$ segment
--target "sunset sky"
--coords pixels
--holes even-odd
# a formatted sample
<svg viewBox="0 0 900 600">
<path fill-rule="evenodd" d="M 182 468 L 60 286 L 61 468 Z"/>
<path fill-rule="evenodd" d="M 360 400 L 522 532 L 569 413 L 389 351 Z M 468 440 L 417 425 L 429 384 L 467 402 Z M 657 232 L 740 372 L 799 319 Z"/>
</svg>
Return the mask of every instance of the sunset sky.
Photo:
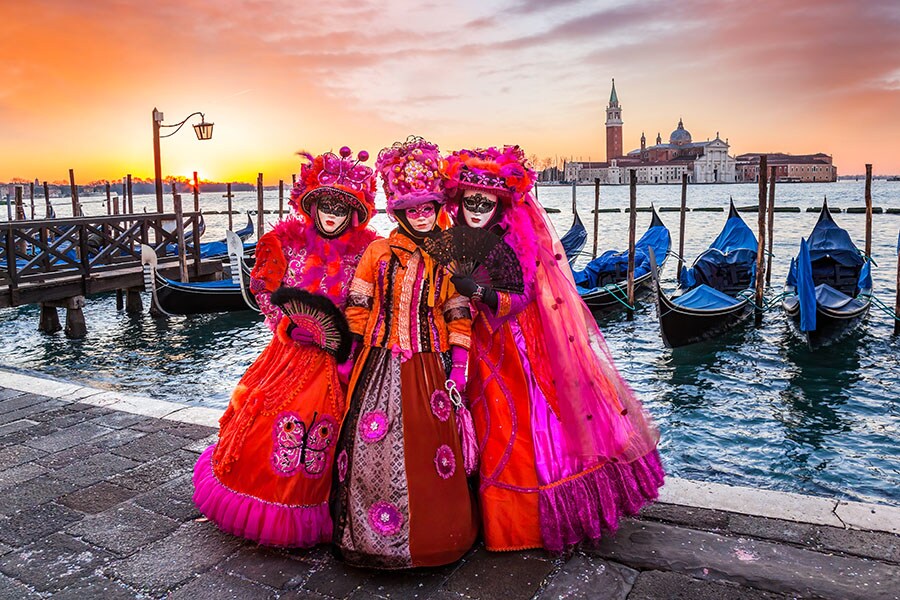
<svg viewBox="0 0 900 600">
<path fill-rule="evenodd" d="M 651 144 L 659 131 L 666 140 L 681 116 L 696 141 L 719 135 L 732 143 L 732 152 L 832 153 L 840 174 L 862 173 L 864 162 L 874 162 L 876 174 L 900 173 L 900 1 L 749 1 L 697 0 L 626 2 L 559 0 L 316 2 L 304 0 L 28 0 L 0 0 L 0 182 L 14 178 L 64 180 L 72 167 L 79 181 L 153 175 L 151 112 L 155 105 L 171 124 L 198 110 L 216 124 L 212 141 L 198 142 L 189 127 L 162 142 L 163 175 L 188 175 L 196 169 L 204 179 L 253 181 L 261 170 L 268 185 L 297 171 L 297 150 L 319 152 L 347 145 L 377 154 L 378 149 L 412 133 L 426 136 L 447 151 L 460 147 L 517 143 L 536 156 L 605 160 L 604 111 L 613 77 L 623 109 L 625 150 L 636 148 L 643 130 Z"/>
</svg>

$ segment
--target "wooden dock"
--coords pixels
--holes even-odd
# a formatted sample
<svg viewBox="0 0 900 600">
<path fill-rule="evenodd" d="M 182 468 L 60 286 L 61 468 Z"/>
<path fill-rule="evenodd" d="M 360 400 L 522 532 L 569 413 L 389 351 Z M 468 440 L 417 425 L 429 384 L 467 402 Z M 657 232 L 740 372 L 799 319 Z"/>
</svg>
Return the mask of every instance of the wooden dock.
<svg viewBox="0 0 900 600">
<path fill-rule="evenodd" d="M 195 240 L 200 238 L 199 226 L 200 212 L 150 213 L 34 220 L 14 220 L 2 224 L 3 238 L 0 242 L 0 309 L 38 303 L 42 308 L 40 330 L 50 332 L 60 330 L 56 308 L 67 308 L 67 336 L 82 338 L 86 331 L 82 311 L 86 296 L 120 290 L 127 296 L 126 311 L 141 312 L 140 293 L 144 288 L 140 245 L 146 244 L 153 248 L 160 260 L 160 273 L 178 280 L 182 255 L 190 278 L 194 280 L 217 278 L 222 270 L 221 260 L 201 261 L 197 244 L 185 244 L 185 231 Z"/>
</svg>

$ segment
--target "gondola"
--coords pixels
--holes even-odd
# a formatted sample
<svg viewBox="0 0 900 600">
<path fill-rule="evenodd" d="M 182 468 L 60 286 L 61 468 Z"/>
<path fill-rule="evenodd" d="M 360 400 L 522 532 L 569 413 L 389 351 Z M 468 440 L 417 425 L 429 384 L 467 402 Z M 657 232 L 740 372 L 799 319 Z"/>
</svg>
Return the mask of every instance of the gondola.
<svg viewBox="0 0 900 600">
<path fill-rule="evenodd" d="M 200 243 L 199 247 L 201 259 L 214 258 L 224 258 L 228 256 L 228 247 L 226 238 L 212 242 Z M 248 212 L 247 217 L 247 224 L 242 228 L 233 232 L 244 242 L 253 235 L 254 227 L 252 220 Z M 252 252 L 255 248 L 255 243 L 244 243 L 244 250 Z M 186 250 L 190 254 L 192 251 L 192 246 L 188 245 Z"/>
<path fill-rule="evenodd" d="M 583 269 L 573 272 L 577 290 L 588 307 L 594 310 L 601 310 L 622 307 L 627 300 L 624 290 L 627 284 L 628 251 L 608 250 L 587 264 Z M 671 235 L 655 210 L 651 207 L 652 217 L 648 229 L 635 244 L 635 264 L 634 283 L 635 297 L 645 294 L 650 288 L 651 277 L 648 251 L 652 248 L 657 257 L 662 257 L 661 269 L 671 248 Z"/>
<path fill-rule="evenodd" d="M 802 238 L 798 255 L 792 260 L 784 291 L 783 308 L 793 329 L 807 344 L 813 350 L 836 342 L 857 327 L 869 311 L 872 292 L 871 261 L 861 253 L 852 241 L 848 233 L 834 222 L 826 201 L 823 205 L 819 218 L 807 241 Z"/>
<path fill-rule="evenodd" d="M 574 265 L 575 260 L 577 259 L 587 240 L 587 232 L 576 209 L 574 214 L 574 218 L 572 226 L 560 240 L 570 265 Z"/>
<path fill-rule="evenodd" d="M 164 277 L 157 272 L 157 256 L 150 246 L 142 245 L 142 262 L 144 266 L 144 288 L 151 292 L 152 302 L 155 308 L 166 315 L 185 315 L 252 310 L 256 308 L 245 292 L 246 286 L 245 278 L 249 281 L 249 270 L 244 264 L 243 257 L 239 257 L 240 270 L 229 280 L 181 283 Z"/>
<path fill-rule="evenodd" d="M 732 202 L 724 228 L 709 248 L 700 254 L 690 268 L 684 267 L 679 275 L 679 285 L 671 296 L 661 291 L 658 274 L 652 265 L 657 299 L 658 315 L 663 342 L 667 347 L 675 348 L 711 339 L 744 320 L 752 313 L 753 305 L 750 301 L 754 292 L 756 262 L 758 245 L 756 237 L 740 216 Z"/>
</svg>

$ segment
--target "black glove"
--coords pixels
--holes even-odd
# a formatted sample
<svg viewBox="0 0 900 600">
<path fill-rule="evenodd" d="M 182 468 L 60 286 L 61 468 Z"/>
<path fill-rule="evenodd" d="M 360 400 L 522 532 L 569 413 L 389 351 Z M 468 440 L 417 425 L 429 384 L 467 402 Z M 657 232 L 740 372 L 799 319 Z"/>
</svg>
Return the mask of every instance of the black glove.
<svg viewBox="0 0 900 600">
<path fill-rule="evenodd" d="M 478 288 L 478 284 L 474 280 L 474 279 L 468 276 L 457 275 L 453 275 L 450 280 L 454 285 L 458 293 L 470 299 L 474 295 Z"/>
</svg>

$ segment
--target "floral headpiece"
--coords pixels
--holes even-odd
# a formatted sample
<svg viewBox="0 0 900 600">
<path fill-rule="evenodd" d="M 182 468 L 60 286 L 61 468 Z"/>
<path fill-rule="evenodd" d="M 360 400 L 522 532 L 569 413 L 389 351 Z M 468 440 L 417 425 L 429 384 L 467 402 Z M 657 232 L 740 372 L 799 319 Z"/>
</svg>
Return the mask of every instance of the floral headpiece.
<svg viewBox="0 0 900 600">
<path fill-rule="evenodd" d="M 381 175 L 384 191 L 387 198 L 387 209 L 392 215 L 395 211 L 417 206 L 427 202 L 435 202 L 441 205 L 444 201 L 444 181 L 440 170 L 441 158 L 438 146 L 429 142 L 418 136 L 409 136 L 405 142 L 396 142 L 390 147 L 381 150 L 376 161 L 376 169 Z"/>
<path fill-rule="evenodd" d="M 289 203 L 294 209 L 312 218 L 312 202 L 326 195 L 336 195 L 354 209 L 354 226 L 365 225 L 375 213 L 375 195 L 376 187 L 373 169 L 360 163 L 368 160 L 369 154 L 365 150 L 358 152 L 355 162 L 350 148 L 345 146 L 340 149 L 340 156 L 330 153 L 314 156 L 306 152 L 297 153 L 309 161 L 302 165 L 299 179 L 293 186 Z"/>
<path fill-rule="evenodd" d="M 454 198 L 465 189 L 481 190 L 495 194 L 499 197 L 510 200 L 514 204 L 519 203 L 532 188 L 537 175 L 528 162 L 522 149 L 518 146 L 505 146 L 501 149 L 491 147 L 486 149 L 460 150 L 452 153 L 444 159 L 444 171 L 448 178 L 446 185 L 448 197 Z"/>
</svg>

